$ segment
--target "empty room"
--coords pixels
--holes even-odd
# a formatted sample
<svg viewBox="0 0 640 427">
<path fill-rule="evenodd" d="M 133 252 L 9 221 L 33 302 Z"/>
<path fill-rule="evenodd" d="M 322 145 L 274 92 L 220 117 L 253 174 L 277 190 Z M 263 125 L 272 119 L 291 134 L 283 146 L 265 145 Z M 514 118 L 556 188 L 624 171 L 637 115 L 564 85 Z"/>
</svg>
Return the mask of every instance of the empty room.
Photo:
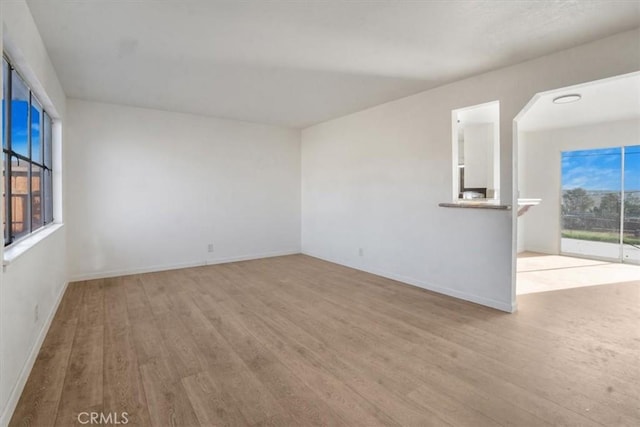
<svg viewBox="0 0 640 427">
<path fill-rule="evenodd" d="M 471 1 L 1 0 L 0 7 L 2 62 L 2 269 L 0 273 L 0 426 L 130 425 L 135 426 L 640 426 L 640 108 L 640 1 Z"/>
</svg>

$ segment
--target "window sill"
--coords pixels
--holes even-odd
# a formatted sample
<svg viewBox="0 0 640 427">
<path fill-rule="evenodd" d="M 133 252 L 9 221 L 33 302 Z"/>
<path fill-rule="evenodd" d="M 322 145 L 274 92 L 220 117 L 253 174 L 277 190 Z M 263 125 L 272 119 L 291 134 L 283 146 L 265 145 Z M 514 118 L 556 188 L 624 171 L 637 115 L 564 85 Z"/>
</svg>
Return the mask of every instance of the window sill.
<svg viewBox="0 0 640 427">
<path fill-rule="evenodd" d="M 45 227 L 20 241 L 13 244 L 9 247 L 4 249 L 3 258 L 3 271 L 9 265 L 43 240 L 64 226 L 62 223 L 53 223 Z"/>
</svg>

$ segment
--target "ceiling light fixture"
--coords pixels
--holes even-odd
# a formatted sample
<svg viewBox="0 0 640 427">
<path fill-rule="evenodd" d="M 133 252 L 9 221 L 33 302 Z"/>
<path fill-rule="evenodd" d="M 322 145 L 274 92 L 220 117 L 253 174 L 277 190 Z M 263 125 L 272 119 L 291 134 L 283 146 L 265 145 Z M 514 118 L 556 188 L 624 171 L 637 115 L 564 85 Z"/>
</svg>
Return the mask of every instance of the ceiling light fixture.
<svg viewBox="0 0 640 427">
<path fill-rule="evenodd" d="M 569 95 L 564 95 L 557 97 L 553 99 L 553 103 L 558 104 L 563 104 L 575 102 L 579 101 L 581 99 L 581 95 L 579 94 L 567 94 Z"/>
</svg>

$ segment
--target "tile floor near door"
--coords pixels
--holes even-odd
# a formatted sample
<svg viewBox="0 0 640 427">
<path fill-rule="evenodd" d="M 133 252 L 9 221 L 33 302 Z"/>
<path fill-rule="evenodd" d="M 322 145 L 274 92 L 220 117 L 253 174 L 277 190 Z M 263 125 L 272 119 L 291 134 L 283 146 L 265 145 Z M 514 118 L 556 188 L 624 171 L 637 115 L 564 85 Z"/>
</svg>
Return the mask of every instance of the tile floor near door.
<svg viewBox="0 0 640 427">
<path fill-rule="evenodd" d="M 518 295 L 541 292 L 590 286 L 633 281 L 640 281 L 640 266 L 631 264 L 613 263 L 609 262 L 564 256 L 543 254 L 530 252 L 525 252 L 518 255 L 517 266 L 517 278 L 516 291 Z"/>
<path fill-rule="evenodd" d="M 182 426 L 242 425 L 303 426 L 482 426 L 507 425 L 640 426 L 640 347 L 638 282 L 538 293 L 518 297 L 519 313 L 508 314 L 302 255 L 283 257 L 69 284 L 12 419 L 12 426 L 76 426 L 79 413 L 128 414 L 129 425 Z"/>
</svg>

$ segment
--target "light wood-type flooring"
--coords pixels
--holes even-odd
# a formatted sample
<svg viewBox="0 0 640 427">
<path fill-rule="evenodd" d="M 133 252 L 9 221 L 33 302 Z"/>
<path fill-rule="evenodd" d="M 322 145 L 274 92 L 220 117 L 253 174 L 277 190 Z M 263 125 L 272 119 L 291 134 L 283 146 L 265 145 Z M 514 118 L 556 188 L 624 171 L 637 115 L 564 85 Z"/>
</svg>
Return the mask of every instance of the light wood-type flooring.
<svg viewBox="0 0 640 427">
<path fill-rule="evenodd" d="M 374 426 L 378 425 L 443 426 L 640 425 L 640 282 L 629 282 L 519 296 L 519 312 L 508 314 L 302 255 L 266 259 L 75 283 L 69 285 L 36 362 L 10 425 L 67 426 L 78 424 L 78 414 L 96 412 L 105 415 L 127 413 L 128 425 L 183 426 L 213 425 L 294 426 Z"/>
</svg>

